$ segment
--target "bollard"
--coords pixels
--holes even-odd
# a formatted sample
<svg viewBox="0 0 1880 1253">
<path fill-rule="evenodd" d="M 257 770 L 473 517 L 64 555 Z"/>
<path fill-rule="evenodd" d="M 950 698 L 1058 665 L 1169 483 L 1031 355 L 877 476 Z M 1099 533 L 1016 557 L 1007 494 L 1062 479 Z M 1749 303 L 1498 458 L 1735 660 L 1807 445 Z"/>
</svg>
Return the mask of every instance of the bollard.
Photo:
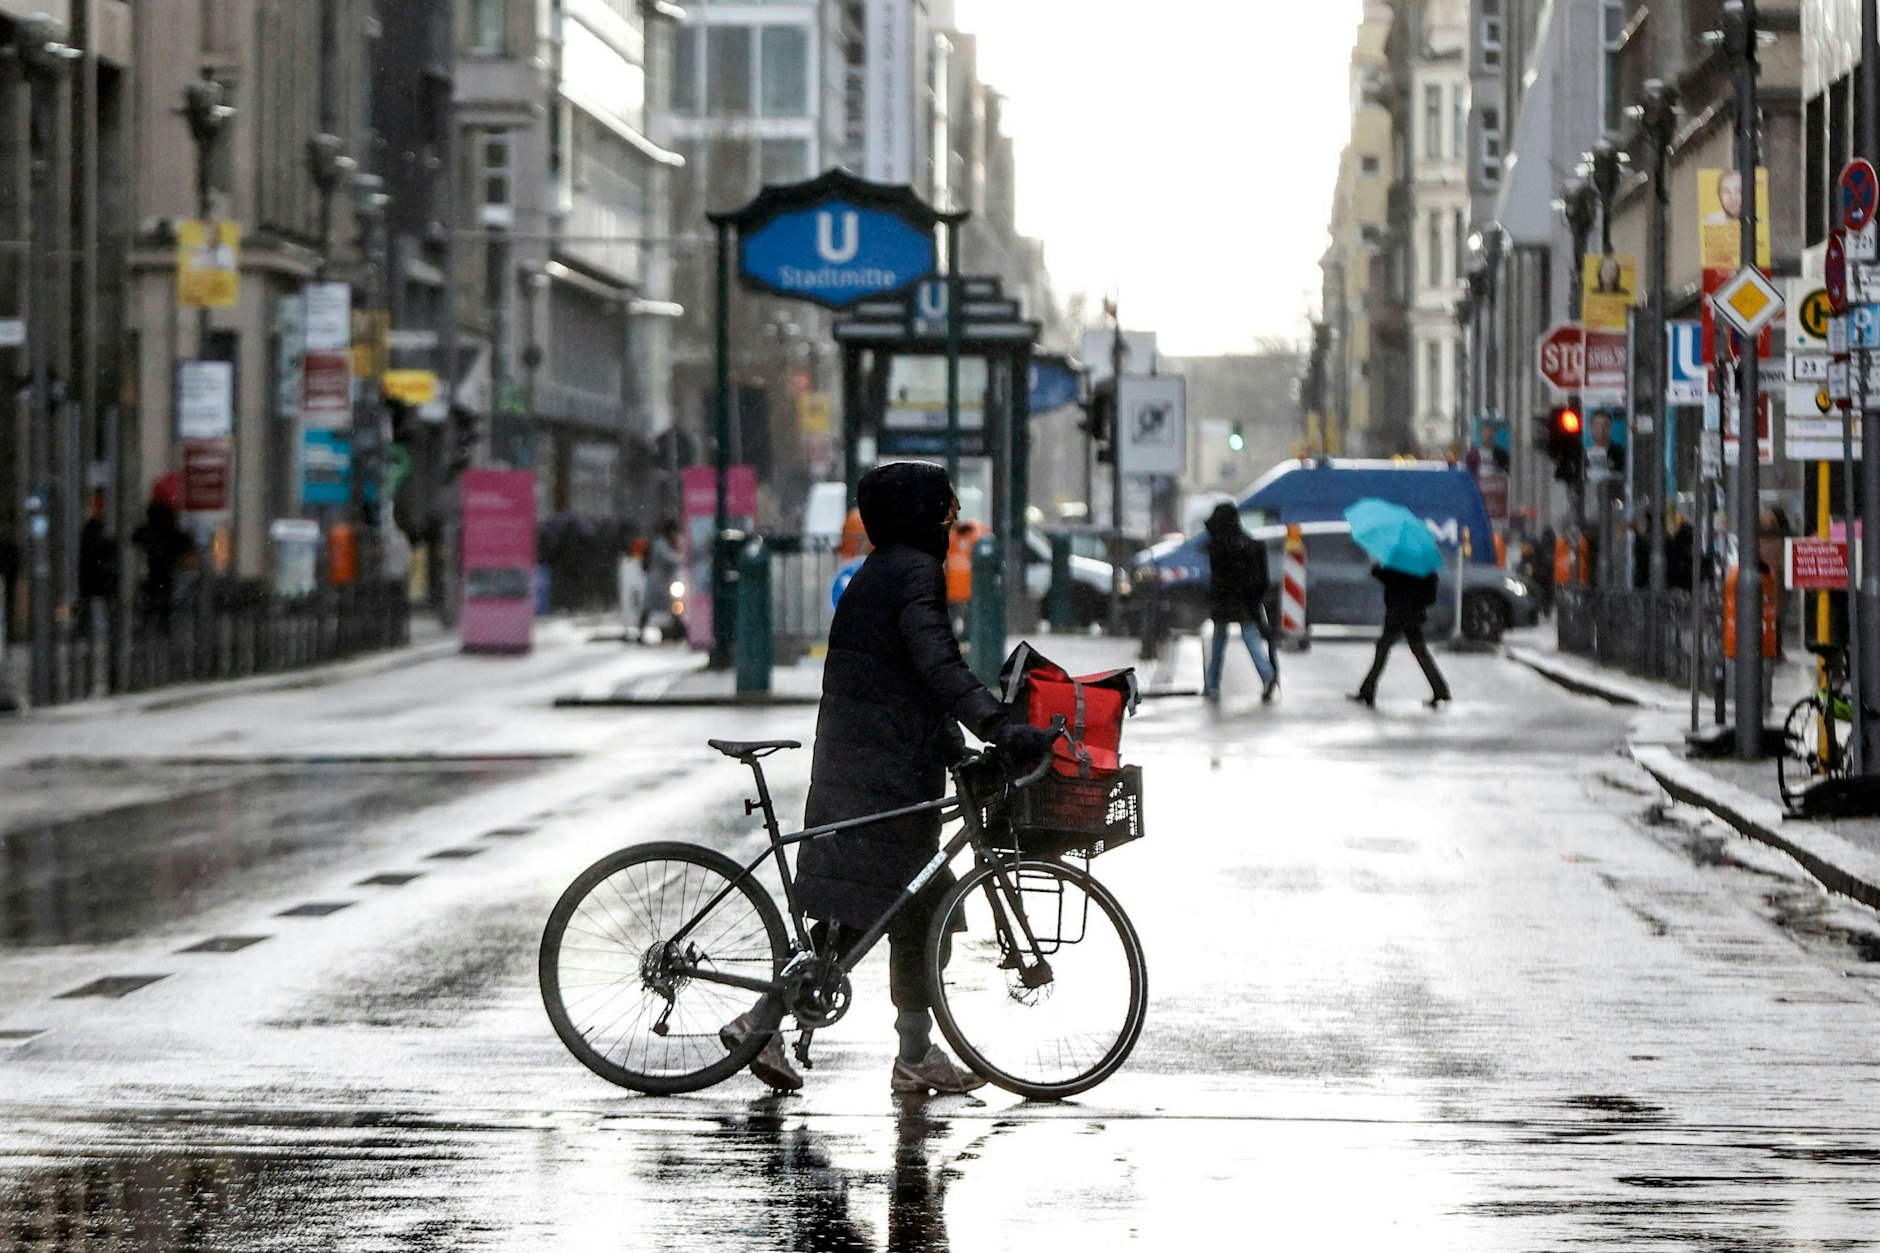
<svg viewBox="0 0 1880 1253">
<path fill-rule="evenodd" d="M 769 695 L 771 688 L 773 653 L 770 584 L 770 554 L 762 538 L 753 536 L 738 553 L 734 649 L 737 693 L 740 697 Z"/>
<path fill-rule="evenodd" d="M 1003 663 L 1006 631 L 1004 573 L 1000 544 L 997 538 L 989 534 L 979 539 L 972 551 L 973 596 L 968 605 L 967 653 L 971 670 L 988 686 L 995 684 Z"/>
<path fill-rule="evenodd" d="M 20 710 L 20 703 L 11 688 L 7 656 L 8 615 L 10 611 L 7 594 L 8 590 L 5 580 L 0 580 L 0 713 L 12 713 Z"/>
<path fill-rule="evenodd" d="M 742 530 L 729 529 L 715 536 L 715 560 L 711 563 L 710 614 L 711 640 L 708 669 L 722 671 L 735 665 L 736 615 L 736 602 L 740 554 L 748 537 Z"/>
<path fill-rule="evenodd" d="M 1048 592 L 1048 620 L 1053 632 L 1067 632 L 1074 629 L 1072 564 L 1072 541 L 1069 535 L 1055 534 L 1050 537 L 1051 571 Z"/>
</svg>

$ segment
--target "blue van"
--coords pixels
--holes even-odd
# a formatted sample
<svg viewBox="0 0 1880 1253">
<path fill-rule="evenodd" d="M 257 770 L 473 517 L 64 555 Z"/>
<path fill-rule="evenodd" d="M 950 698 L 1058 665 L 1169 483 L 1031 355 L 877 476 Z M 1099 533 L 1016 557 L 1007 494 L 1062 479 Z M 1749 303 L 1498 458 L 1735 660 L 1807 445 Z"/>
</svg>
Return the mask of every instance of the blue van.
<svg viewBox="0 0 1880 1253">
<path fill-rule="evenodd" d="M 1254 483 L 1236 502 L 1245 528 L 1269 544 L 1276 577 L 1278 545 L 1288 524 L 1305 527 L 1309 567 L 1318 564 L 1323 594 L 1317 602 L 1308 594 L 1308 620 L 1323 625 L 1369 625 L 1382 612 L 1368 575 L 1369 562 L 1352 546 L 1344 522 L 1344 509 L 1361 498 L 1374 497 L 1403 505 L 1425 518 L 1439 542 L 1452 553 L 1469 534 L 1471 561 L 1463 587 L 1464 631 L 1474 638 L 1494 639 L 1509 626 L 1531 625 L 1537 614 L 1527 587 L 1496 569 L 1493 529 L 1477 484 L 1466 471 L 1440 462 L 1331 460 L 1282 462 Z M 1204 618 L 1209 568 L 1200 530 L 1186 537 L 1172 538 L 1139 553 L 1134 563 L 1138 583 L 1157 582 L 1164 609 L 1178 628 L 1193 628 Z M 1329 594 L 1339 575 L 1355 581 L 1350 607 Z M 1447 619 L 1454 611 L 1453 570 L 1442 571 L 1448 599 L 1434 616 Z M 1433 619 L 1433 630 L 1448 629 Z"/>
</svg>

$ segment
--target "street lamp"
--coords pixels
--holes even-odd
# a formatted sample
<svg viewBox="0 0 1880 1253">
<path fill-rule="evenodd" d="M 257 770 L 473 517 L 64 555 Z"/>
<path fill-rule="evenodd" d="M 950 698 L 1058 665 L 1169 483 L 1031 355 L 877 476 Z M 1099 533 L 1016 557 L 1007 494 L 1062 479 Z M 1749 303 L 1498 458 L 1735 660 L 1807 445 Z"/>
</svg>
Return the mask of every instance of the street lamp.
<svg viewBox="0 0 1880 1253">
<path fill-rule="evenodd" d="M 1667 242 L 1670 195 L 1667 176 L 1668 154 L 1675 135 L 1679 108 L 1676 88 L 1656 78 L 1644 83 L 1638 112 L 1641 134 L 1649 148 L 1653 194 L 1650 230 L 1650 307 L 1648 319 L 1653 385 L 1651 404 L 1657 420 L 1651 433 L 1636 432 L 1635 468 L 1646 471 L 1647 517 L 1649 532 L 1648 586 L 1655 595 L 1666 590 L 1665 534 L 1673 483 L 1660 448 L 1667 437 L 1668 348 L 1666 338 L 1666 287 L 1668 280 Z M 1650 515 L 1653 508 L 1658 511 L 1655 523 Z"/>
<path fill-rule="evenodd" d="M 1612 236 L 1612 204 L 1618 189 L 1621 167 L 1625 159 L 1609 138 L 1602 138 L 1594 146 L 1588 157 L 1593 187 L 1598 199 L 1601 215 L 1601 235 L 1602 253 L 1611 253 L 1613 249 Z"/>
<path fill-rule="evenodd" d="M 536 411 L 536 393 L 539 370 L 546 356 L 537 336 L 537 308 L 540 297 L 549 285 L 549 276 L 543 268 L 532 264 L 518 266 L 517 273 L 525 319 L 522 361 L 525 371 L 525 424 L 520 432 L 511 430 L 512 464 L 522 466 L 529 465 L 529 451 L 527 445 Z"/>
<path fill-rule="evenodd" d="M 324 132 L 311 136 L 307 142 L 306 152 L 309 174 L 319 195 L 319 227 L 320 273 L 325 274 L 330 246 L 330 223 L 332 199 L 343 178 L 356 169 L 356 161 L 344 153 L 344 141 L 337 135 Z"/>
</svg>

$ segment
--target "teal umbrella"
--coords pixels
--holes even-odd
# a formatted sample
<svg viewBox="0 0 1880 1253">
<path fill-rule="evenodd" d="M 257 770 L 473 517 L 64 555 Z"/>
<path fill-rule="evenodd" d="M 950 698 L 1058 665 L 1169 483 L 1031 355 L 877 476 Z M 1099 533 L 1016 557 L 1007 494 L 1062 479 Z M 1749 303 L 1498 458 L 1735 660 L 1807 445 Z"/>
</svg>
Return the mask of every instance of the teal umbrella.
<svg viewBox="0 0 1880 1253">
<path fill-rule="evenodd" d="M 1363 498 L 1348 507 L 1344 515 L 1350 526 L 1353 540 L 1382 567 L 1418 577 L 1435 573 L 1442 567 L 1442 554 L 1424 519 L 1402 506 L 1374 498 Z"/>
</svg>

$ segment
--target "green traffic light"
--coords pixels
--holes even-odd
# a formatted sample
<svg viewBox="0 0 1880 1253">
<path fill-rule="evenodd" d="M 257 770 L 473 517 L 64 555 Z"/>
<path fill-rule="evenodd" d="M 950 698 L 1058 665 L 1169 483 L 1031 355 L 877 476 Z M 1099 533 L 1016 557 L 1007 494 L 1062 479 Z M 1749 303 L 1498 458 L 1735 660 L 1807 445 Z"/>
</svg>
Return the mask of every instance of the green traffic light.
<svg viewBox="0 0 1880 1253">
<path fill-rule="evenodd" d="M 1243 435 L 1240 429 L 1236 428 L 1230 434 L 1227 441 L 1230 451 L 1239 452 L 1244 449 L 1245 443 Z"/>
</svg>

